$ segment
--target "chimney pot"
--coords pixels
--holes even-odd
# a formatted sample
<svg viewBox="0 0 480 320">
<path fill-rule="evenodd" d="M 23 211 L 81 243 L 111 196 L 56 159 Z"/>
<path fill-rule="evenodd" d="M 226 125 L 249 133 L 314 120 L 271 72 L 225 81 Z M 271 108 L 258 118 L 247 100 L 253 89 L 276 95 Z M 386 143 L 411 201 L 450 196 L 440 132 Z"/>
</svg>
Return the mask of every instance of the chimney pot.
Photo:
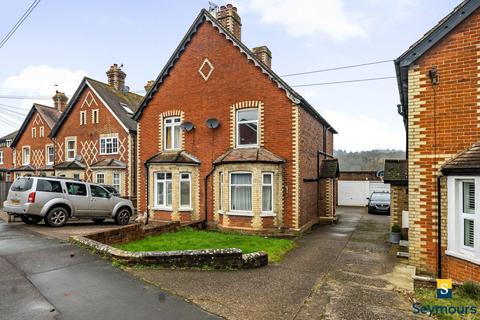
<svg viewBox="0 0 480 320">
<path fill-rule="evenodd" d="M 145 91 L 148 93 L 153 87 L 155 83 L 155 81 L 153 80 L 150 80 L 146 82 L 148 83 L 144 86 Z"/>
<path fill-rule="evenodd" d="M 217 21 L 221 24 L 231 33 L 239 40 L 241 40 L 241 19 L 237 12 L 237 8 L 230 4 L 225 5 L 227 6 L 221 6 L 219 11 L 217 11 L 216 16 Z"/>
<path fill-rule="evenodd" d="M 252 49 L 252 51 L 259 60 L 261 61 L 270 68 L 271 68 L 272 58 L 272 54 L 268 47 L 264 45 L 265 46 L 256 47 Z"/>
<path fill-rule="evenodd" d="M 118 65 L 118 64 L 114 63 L 109 69 L 106 73 L 107 75 L 108 80 L 108 84 L 116 89 L 116 90 L 123 91 L 123 90 L 125 86 L 125 81 L 126 75 Z"/>
<path fill-rule="evenodd" d="M 64 111 L 68 101 L 68 97 L 63 92 L 59 92 L 57 89 L 56 92 L 54 96 L 52 98 L 54 102 L 54 106 L 58 111 L 63 112 Z"/>
</svg>

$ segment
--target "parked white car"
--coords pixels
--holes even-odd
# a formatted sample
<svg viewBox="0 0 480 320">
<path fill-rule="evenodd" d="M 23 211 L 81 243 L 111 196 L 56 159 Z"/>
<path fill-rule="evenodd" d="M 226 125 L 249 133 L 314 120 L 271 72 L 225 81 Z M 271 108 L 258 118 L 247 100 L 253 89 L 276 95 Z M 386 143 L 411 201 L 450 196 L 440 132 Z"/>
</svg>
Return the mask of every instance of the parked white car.
<svg viewBox="0 0 480 320">
<path fill-rule="evenodd" d="M 117 224 L 127 225 L 134 211 L 133 205 L 130 200 L 119 197 L 100 185 L 76 180 L 54 177 L 42 177 L 33 176 L 17 178 L 10 188 L 7 199 L 3 204 L 3 210 L 10 215 L 20 217 L 23 222 L 34 225 L 44 219 L 46 224 L 53 227 L 59 227 L 65 225 L 70 218 L 87 218 L 99 223 L 109 218 L 114 219 Z"/>
</svg>

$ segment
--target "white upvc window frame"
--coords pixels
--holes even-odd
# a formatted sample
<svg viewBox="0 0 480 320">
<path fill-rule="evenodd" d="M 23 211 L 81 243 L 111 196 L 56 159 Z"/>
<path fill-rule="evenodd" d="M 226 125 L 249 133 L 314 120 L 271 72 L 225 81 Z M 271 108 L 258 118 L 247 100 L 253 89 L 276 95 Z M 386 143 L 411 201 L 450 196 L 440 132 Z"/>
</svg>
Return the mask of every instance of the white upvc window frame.
<svg viewBox="0 0 480 320">
<path fill-rule="evenodd" d="M 55 149 L 53 144 L 49 144 L 45 146 L 45 157 L 46 165 L 53 165 L 55 160 Z M 49 151 L 50 149 L 53 150 L 53 160 L 51 161 L 49 161 Z"/>
<path fill-rule="evenodd" d="M 181 117 L 179 116 L 168 116 L 170 117 L 165 117 L 163 120 L 163 150 L 168 151 L 181 150 L 182 138 L 181 121 Z M 179 146 L 175 147 L 175 128 L 178 127 L 179 129 L 179 138 L 178 145 Z M 167 130 L 171 130 L 170 140 L 171 146 L 171 148 L 167 148 Z"/>
<path fill-rule="evenodd" d="M 107 155 L 118 154 L 119 145 L 119 141 L 118 136 L 109 136 L 107 137 L 100 137 L 99 143 L 100 145 L 100 154 L 103 155 Z M 107 144 L 111 144 L 111 152 L 107 152 L 108 149 Z M 102 151 L 102 148 L 102 141 L 104 141 L 104 147 Z M 114 140 L 116 141 L 114 144 Z"/>
<path fill-rule="evenodd" d="M 44 137 L 44 128 L 42 125 L 39 129 L 39 137 Z"/>
<path fill-rule="evenodd" d="M 178 200 L 179 206 L 179 211 L 188 211 L 192 210 L 192 174 L 189 172 L 180 172 L 179 175 L 179 196 Z M 182 205 L 182 193 L 181 186 L 182 188 L 182 183 L 186 183 L 184 182 L 188 182 L 189 186 L 189 204 L 187 205 Z M 183 175 L 188 175 L 188 177 L 184 179 Z"/>
<path fill-rule="evenodd" d="M 95 175 L 95 183 L 100 184 L 105 184 L 105 173 L 103 172 L 96 172 Z M 103 177 L 101 179 L 104 181 L 99 181 L 99 177 Z"/>
<path fill-rule="evenodd" d="M 275 177 L 273 172 L 262 172 L 261 179 L 261 204 L 262 214 L 273 214 L 274 212 L 274 203 L 275 205 L 274 198 L 275 198 L 274 191 L 275 191 L 274 184 L 275 186 L 274 179 Z M 271 189 L 271 210 L 264 210 L 263 207 L 263 201 L 264 195 L 263 188 L 266 187 L 270 187 Z M 271 178 L 270 183 L 265 183 L 264 181 L 264 177 L 266 176 L 270 176 Z"/>
<path fill-rule="evenodd" d="M 24 165 L 28 165 L 30 164 L 31 154 L 30 146 L 26 146 L 22 147 L 22 164 Z M 25 151 L 26 150 L 28 150 L 28 159 L 25 158 L 27 158 L 26 155 L 27 155 Z"/>
<path fill-rule="evenodd" d="M 92 109 L 92 124 L 98 124 L 99 122 L 99 109 Z"/>
<path fill-rule="evenodd" d="M 237 148 L 248 148 L 257 147 L 259 146 L 260 134 L 259 108 L 244 108 L 236 110 L 235 117 L 235 133 L 236 137 L 235 138 L 236 140 L 235 144 Z M 255 144 L 241 144 L 240 141 L 240 131 L 239 129 L 241 124 L 248 124 L 251 123 L 256 123 L 257 127 L 257 140 Z M 252 110 L 256 110 L 257 112 L 257 120 L 239 121 L 239 113 L 246 111 L 250 111 Z"/>
<path fill-rule="evenodd" d="M 31 130 L 32 138 L 36 138 L 36 127 L 32 127 Z"/>
<path fill-rule="evenodd" d="M 222 171 L 220 172 L 219 173 L 219 185 L 218 183 L 219 189 L 219 211 L 223 213 L 225 208 L 224 207 L 224 172 Z"/>
<path fill-rule="evenodd" d="M 172 211 L 173 199 L 173 172 L 164 171 L 153 172 L 154 176 L 154 203 L 153 205 L 154 209 L 169 211 Z M 163 183 L 163 194 L 162 199 L 163 203 L 159 205 L 158 192 L 158 185 Z M 172 198 L 171 203 L 167 206 L 167 185 L 169 181 L 170 183 Z M 159 178 L 159 174 L 164 174 L 164 179 Z M 170 174 L 170 178 L 168 180 L 167 175 Z"/>
<path fill-rule="evenodd" d="M 87 111 L 85 110 L 81 111 L 80 112 L 80 125 L 86 125 L 87 123 Z"/>
<path fill-rule="evenodd" d="M 77 148 L 76 138 L 74 137 L 67 137 L 65 140 L 65 157 L 66 161 L 70 161 L 75 160 L 75 159 L 77 152 L 76 148 Z M 70 142 L 72 141 L 74 142 L 74 146 L 73 148 L 69 148 L 69 142 Z M 73 151 L 73 157 L 69 157 L 69 152 L 72 151 Z"/>
<path fill-rule="evenodd" d="M 233 214 L 253 216 L 253 209 L 254 201 L 253 196 L 254 180 L 253 172 L 247 171 L 231 171 L 233 172 L 229 172 L 229 205 L 228 210 L 229 208 L 229 214 Z M 232 186 L 250 186 L 251 200 L 251 209 L 249 210 L 236 210 L 232 209 Z M 249 174 L 251 178 L 250 180 L 250 184 L 232 184 L 232 175 L 236 175 L 234 174 Z"/>
<path fill-rule="evenodd" d="M 0 164 L 3 164 L 4 162 L 4 154 L 3 150 L 1 151 L 0 152 Z"/>
<path fill-rule="evenodd" d="M 121 193 L 121 174 L 118 172 L 113 172 L 112 179 L 112 186 L 116 189 L 118 193 Z M 117 180 L 119 181 L 116 181 Z"/>
<path fill-rule="evenodd" d="M 478 264 L 480 264 L 480 176 L 447 176 L 447 197 L 448 201 L 447 224 L 447 234 L 448 234 L 446 254 L 452 256 Z M 475 185 L 475 213 L 463 213 L 463 181 L 473 181 Z M 474 220 L 474 247 L 464 246 L 464 219 Z"/>
</svg>

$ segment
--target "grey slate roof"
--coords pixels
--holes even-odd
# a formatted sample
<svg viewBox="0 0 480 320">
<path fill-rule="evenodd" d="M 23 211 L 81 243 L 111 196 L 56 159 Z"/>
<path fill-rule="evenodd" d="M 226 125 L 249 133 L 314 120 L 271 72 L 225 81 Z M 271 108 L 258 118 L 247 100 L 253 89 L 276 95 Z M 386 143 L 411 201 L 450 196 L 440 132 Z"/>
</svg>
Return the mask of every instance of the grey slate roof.
<svg viewBox="0 0 480 320">
<path fill-rule="evenodd" d="M 408 163 L 406 159 L 398 159 L 400 160 L 392 159 L 386 159 L 384 165 L 384 182 L 389 183 L 395 185 L 404 185 L 408 183 Z"/>
<path fill-rule="evenodd" d="M 341 175 L 340 174 L 338 159 L 323 159 L 320 165 L 320 178 L 337 178 Z"/>
<path fill-rule="evenodd" d="M 311 105 L 298 93 L 294 90 L 282 79 L 267 66 L 256 57 L 254 53 L 233 35 L 206 10 L 202 9 L 178 46 L 160 73 L 151 89 L 145 96 L 139 108 L 136 112 L 133 118 L 138 121 L 144 109 L 152 98 L 159 87 L 168 76 L 174 65 L 199 28 L 204 22 L 208 21 L 236 47 L 251 61 L 279 87 L 284 90 L 288 98 L 299 105 L 303 108 L 322 124 L 329 128 L 330 131 L 336 134 L 337 132 L 315 109 L 312 105 Z"/>
<path fill-rule="evenodd" d="M 0 142 L 3 142 L 10 139 L 13 141 L 13 140 L 16 136 L 18 134 L 19 130 L 17 130 L 4 136 L 0 138 Z"/>
<path fill-rule="evenodd" d="M 57 169 L 64 169 L 62 170 L 69 169 L 73 170 L 78 169 L 85 169 L 86 167 L 86 165 L 81 162 L 76 160 L 71 160 L 73 161 L 66 161 L 55 165 L 54 168 Z"/>
<path fill-rule="evenodd" d="M 35 113 L 37 111 L 45 122 L 46 122 L 51 130 L 55 125 L 59 119 L 62 113 L 56 109 L 52 107 L 47 106 L 36 103 L 34 103 L 21 126 L 17 134 L 12 142 L 11 147 L 15 147 L 24 131 Z"/>
<path fill-rule="evenodd" d="M 127 166 L 125 162 L 119 160 L 113 159 L 103 159 L 91 165 L 91 168 L 94 169 L 102 168 L 119 169 L 123 169 L 127 168 Z"/>
<path fill-rule="evenodd" d="M 194 156 L 184 151 L 180 151 L 178 152 L 164 152 L 158 153 L 146 161 L 146 163 L 174 163 L 195 164 L 200 164 L 200 160 Z"/>
<path fill-rule="evenodd" d="M 23 165 L 19 167 L 14 168 L 12 171 L 35 171 L 35 168 L 29 164 L 27 165 Z"/>
<path fill-rule="evenodd" d="M 131 92 L 125 93 L 120 91 L 105 83 L 86 77 L 85 76 L 75 93 L 70 100 L 66 108 L 61 117 L 53 129 L 50 135 L 51 137 L 55 137 L 65 120 L 69 115 L 78 99 L 86 86 L 91 87 L 108 106 L 124 126 L 130 131 L 136 131 L 136 121 L 132 119 L 133 114 L 129 114 L 123 107 L 121 104 L 124 104 L 135 113 L 143 97 L 137 94 Z"/>
<path fill-rule="evenodd" d="M 235 149 L 231 149 L 216 159 L 213 163 L 216 164 L 226 163 L 247 162 L 252 162 L 275 163 L 284 163 L 285 160 L 264 148 L 239 148 Z"/>
<path fill-rule="evenodd" d="M 480 141 L 479 141 L 452 159 L 442 166 L 442 172 L 446 175 L 457 174 L 470 175 L 474 174 L 476 175 L 480 175 Z"/>
</svg>

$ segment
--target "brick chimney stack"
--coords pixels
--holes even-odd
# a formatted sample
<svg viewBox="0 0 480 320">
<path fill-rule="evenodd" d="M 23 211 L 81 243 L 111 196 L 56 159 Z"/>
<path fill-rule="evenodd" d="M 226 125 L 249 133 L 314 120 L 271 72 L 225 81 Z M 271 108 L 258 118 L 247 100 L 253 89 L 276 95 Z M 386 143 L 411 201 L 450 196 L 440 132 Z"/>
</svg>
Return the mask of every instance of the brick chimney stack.
<svg viewBox="0 0 480 320">
<path fill-rule="evenodd" d="M 230 4 L 225 5 L 227 6 L 221 6 L 219 10 L 217 11 L 216 16 L 217 20 L 229 31 L 239 40 L 241 40 L 241 19 L 237 12 L 237 8 Z"/>
<path fill-rule="evenodd" d="M 63 92 L 59 92 L 58 89 L 55 94 L 52 98 L 54 102 L 54 106 L 58 111 L 63 112 L 64 111 L 68 101 L 68 97 Z"/>
<path fill-rule="evenodd" d="M 148 83 L 144 86 L 144 88 L 147 93 L 151 90 L 155 83 L 155 81 L 153 80 L 150 80 L 146 82 Z"/>
<path fill-rule="evenodd" d="M 252 49 L 252 51 L 259 60 L 261 61 L 270 68 L 271 68 L 272 58 L 272 54 L 268 47 L 264 45 L 265 46 L 256 47 Z"/>
<path fill-rule="evenodd" d="M 124 89 L 125 85 L 125 81 L 126 75 L 122 70 L 117 64 L 113 64 L 110 68 L 106 73 L 108 78 L 108 84 L 118 90 L 121 91 Z"/>
</svg>

